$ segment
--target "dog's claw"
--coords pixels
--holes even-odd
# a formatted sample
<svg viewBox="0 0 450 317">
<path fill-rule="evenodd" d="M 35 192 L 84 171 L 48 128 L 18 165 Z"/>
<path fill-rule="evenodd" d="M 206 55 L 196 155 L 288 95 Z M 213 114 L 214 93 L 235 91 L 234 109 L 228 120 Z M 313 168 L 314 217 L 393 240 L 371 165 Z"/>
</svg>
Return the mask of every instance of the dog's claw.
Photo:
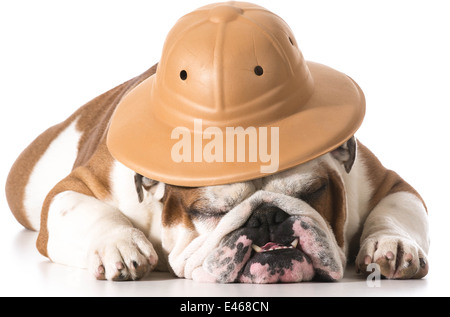
<svg viewBox="0 0 450 317">
<path fill-rule="evenodd" d="M 394 254 L 390 251 L 389 250 L 386 254 L 386 258 L 389 260 L 395 259 L 394 258 Z"/>
</svg>

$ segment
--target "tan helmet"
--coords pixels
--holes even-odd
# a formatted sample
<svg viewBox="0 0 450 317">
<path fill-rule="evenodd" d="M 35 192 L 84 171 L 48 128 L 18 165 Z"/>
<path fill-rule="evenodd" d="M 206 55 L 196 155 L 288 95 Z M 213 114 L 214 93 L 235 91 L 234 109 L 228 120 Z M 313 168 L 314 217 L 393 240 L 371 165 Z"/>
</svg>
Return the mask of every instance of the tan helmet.
<svg viewBox="0 0 450 317">
<path fill-rule="evenodd" d="M 229 2 L 208 5 L 186 15 L 179 20 L 167 36 L 156 74 L 148 78 L 126 95 L 118 105 L 109 129 L 107 144 L 110 151 L 115 158 L 133 170 L 149 178 L 175 185 L 186 186 L 204 186 L 237 182 L 263 177 L 308 161 L 337 148 L 354 134 L 362 122 L 365 111 L 364 95 L 356 83 L 346 75 L 324 65 L 305 61 L 289 26 L 278 16 L 259 6 L 242 2 Z"/>
</svg>

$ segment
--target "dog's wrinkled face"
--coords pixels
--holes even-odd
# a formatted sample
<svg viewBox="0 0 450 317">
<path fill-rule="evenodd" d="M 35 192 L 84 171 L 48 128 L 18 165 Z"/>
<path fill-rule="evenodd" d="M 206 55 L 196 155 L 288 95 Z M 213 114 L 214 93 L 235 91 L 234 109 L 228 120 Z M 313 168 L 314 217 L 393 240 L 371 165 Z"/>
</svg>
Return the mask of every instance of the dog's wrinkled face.
<svg viewBox="0 0 450 317">
<path fill-rule="evenodd" d="M 312 279 L 333 281 L 342 278 L 345 265 L 344 242 L 344 230 L 347 212 L 346 195 L 342 175 L 350 172 L 356 157 L 356 141 L 353 137 L 336 149 L 312 161 L 260 179 L 226 185 L 199 187 L 182 187 L 162 184 L 136 174 L 135 181 L 139 202 L 144 200 L 144 189 L 155 198 L 162 201 L 163 208 L 161 216 L 161 236 L 162 248 L 167 255 L 170 267 L 177 276 L 203 281 L 229 283 L 234 282 L 258 283 L 293 282 L 307 281 Z"/>
<path fill-rule="evenodd" d="M 289 170 L 256 180 L 226 185 L 191 188 L 166 185 L 166 190 L 163 200 L 164 208 L 162 216 L 163 231 L 162 235 L 163 246 L 169 255 L 169 263 L 176 275 L 201 281 L 258 283 L 297 282 L 315 279 L 322 280 L 336 280 L 342 277 L 345 258 L 342 251 L 344 235 L 343 231 L 346 215 L 346 204 L 344 187 L 336 159 L 329 155 L 325 155 L 317 159 Z"/>
</svg>

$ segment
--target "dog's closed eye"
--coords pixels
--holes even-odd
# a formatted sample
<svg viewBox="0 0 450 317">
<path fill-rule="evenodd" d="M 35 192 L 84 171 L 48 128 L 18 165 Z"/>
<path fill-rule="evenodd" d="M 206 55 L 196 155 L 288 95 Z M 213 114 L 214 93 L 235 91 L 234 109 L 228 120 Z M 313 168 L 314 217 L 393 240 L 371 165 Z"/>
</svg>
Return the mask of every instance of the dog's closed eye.
<svg viewBox="0 0 450 317">
<path fill-rule="evenodd" d="M 321 181 L 316 183 L 302 191 L 295 194 L 294 197 L 298 198 L 308 203 L 310 203 L 314 201 L 320 197 L 325 191 L 328 186 L 329 182 L 328 179 L 322 179 Z"/>
<path fill-rule="evenodd" d="M 208 218 L 212 217 L 216 218 L 221 217 L 229 211 L 218 208 L 216 208 L 210 204 L 209 200 L 200 198 L 193 202 L 187 209 L 187 211 L 191 216 L 196 217 L 201 217 Z"/>
<path fill-rule="evenodd" d="M 191 216 L 199 218 L 219 218 L 225 215 L 228 211 L 218 211 L 213 209 L 205 210 L 207 209 L 202 209 L 190 208 L 189 210 L 188 208 L 188 212 Z"/>
</svg>

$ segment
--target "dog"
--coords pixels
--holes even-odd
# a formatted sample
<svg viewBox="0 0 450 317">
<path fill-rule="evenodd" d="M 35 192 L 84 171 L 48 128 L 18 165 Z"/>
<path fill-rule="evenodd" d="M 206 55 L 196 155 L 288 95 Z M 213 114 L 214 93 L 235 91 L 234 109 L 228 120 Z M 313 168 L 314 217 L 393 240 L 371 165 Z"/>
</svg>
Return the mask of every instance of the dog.
<svg viewBox="0 0 450 317">
<path fill-rule="evenodd" d="M 39 232 L 36 245 L 40 253 L 54 262 L 87 269 L 99 280 L 139 280 L 152 270 L 169 270 L 177 276 L 200 281 L 227 283 L 237 282 L 252 283 L 298 282 L 311 280 L 336 281 L 342 278 L 347 262 L 354 262 L 357 269 L 363 273 L 371 262 L 378 264 L 382 275 L 390 279 L 415 279 L 427 276 L 429 265 L 427 257 L 429 246 L 427 211 L 421 196 L 396 173 L 383 167 L 377 158 L 354 136 L 336 149 L 310 161 L 257 179 L 222 185 L 194 187 L 173 186 L 147 178 L 126 167 L 112 157 L 105 142 L 111 118 L 121 98 L 140 83 L 154 74 L 157 68 L 156 64 L 143 74 L 118 86 L 87 103 L 66 120 L 42 133 L 19 157 L 12 167 L 6 185 L 6 194 L 12 213 L 25 228 Z"/>
</svg>

